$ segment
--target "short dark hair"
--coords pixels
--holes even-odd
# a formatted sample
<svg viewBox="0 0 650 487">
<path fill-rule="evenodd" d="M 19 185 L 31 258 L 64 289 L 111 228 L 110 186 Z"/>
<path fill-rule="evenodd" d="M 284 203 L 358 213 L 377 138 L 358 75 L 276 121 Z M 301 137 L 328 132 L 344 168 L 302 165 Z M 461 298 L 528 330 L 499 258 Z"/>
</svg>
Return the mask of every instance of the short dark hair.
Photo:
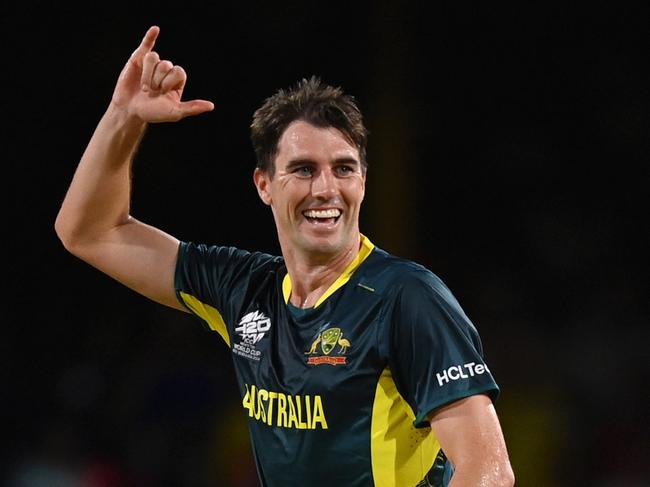
<svg viewBox="0 0 650 487">
<path fill-rule="evenodd" d="M 340 87 L 335 87 L 325 84 L 316 75 L 308 79 L 304 78 L 293 87 L 288 90 L 281 89 L 265 100 L 261 107 L 255 111 L 251 125 L 251 138 L 257 160 L 256 167 L 266 171 L 273 177 L 275 169 L 274 161 L 277 154 L 279 140 L 288 126 L 296 120 L 303 120 L 317 127 L 335 127 L 358 149 L 363 170 L 367 169 L 366 148 L 368 132 L 363 123 L 362 115 L 353 96 L 345 94 Z"/>
</svg>

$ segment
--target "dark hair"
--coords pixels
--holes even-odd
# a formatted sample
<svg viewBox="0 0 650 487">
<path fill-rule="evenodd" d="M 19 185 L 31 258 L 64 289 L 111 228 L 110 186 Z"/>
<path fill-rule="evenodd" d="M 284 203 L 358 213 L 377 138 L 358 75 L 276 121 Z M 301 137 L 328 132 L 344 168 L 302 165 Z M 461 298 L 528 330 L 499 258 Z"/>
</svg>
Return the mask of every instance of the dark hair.
<svg viewBox="0 0 650 487">
<path fill-rule="evenodd" d="M 358 149 L 362 168 L 367 169 L 366 150 L 368 132 L 363 123 L 362 115 L 353 96 L 344 94 L 340 87 L 335 87 L 322 83 L 318 77 L 313 76 L 309 79 L 303 79 L 287 91 L 281 89 L 265 100 L 261 107 L 255 111 L 251 125 L 251 138 L 257 160 L 257 168 L 263 169 L 273 176 L 275 168 L 274 161 L 277 154 L 277 144 L 283 133 L 290 124 L 297 120 L 303 120 L 317 127 L 335 127 Z"/>
</svg>

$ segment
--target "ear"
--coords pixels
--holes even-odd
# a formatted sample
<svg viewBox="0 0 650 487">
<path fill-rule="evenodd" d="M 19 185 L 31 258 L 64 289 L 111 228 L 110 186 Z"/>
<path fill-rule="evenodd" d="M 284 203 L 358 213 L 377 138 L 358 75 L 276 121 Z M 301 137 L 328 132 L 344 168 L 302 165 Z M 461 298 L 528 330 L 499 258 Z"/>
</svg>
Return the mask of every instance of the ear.
<svg viewBox="0 0 650 487">
<path fill-rule="evenodd" d="M 266 171 L 259 168 L 256 168 L 253 175 L 253 179 L 260 198 L 265 204 L 270 206 L 272 201 L 270 191 L 270 179 L 268 174 Z"/>
</svg>

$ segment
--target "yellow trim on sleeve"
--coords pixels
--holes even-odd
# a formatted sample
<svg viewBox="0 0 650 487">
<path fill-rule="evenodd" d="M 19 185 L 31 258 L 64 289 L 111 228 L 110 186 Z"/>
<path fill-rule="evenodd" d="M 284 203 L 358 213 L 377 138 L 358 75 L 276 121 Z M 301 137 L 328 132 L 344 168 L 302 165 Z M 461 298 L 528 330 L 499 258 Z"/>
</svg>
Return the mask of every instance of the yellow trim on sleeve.
<svg viewBox="0 0 650 487">
<path fill-rule="evenodd" d="M 411 408 L 398 392 L 388 367 L 383 370 L 377 385 L 373 406 L 371 424 L 371 463 L 375 487 L 392 487 L 415 486 L 422 480 L 432 467 L 440 448 L 439 443 L 430 428 L 414 428 L 413 423 L 415 416 Z"/>
<path fill-rule="evenodd" d="M 314 308 L 319 306 L 321 304 L 330 296 L 341 287 L 348 282 L 352 275 L 361 264 L 371 253 L 375 246 L 368 238 L 362 234 L 360 235 L 361 243 L 361 247 L 358 254 L 342 273 L 319 299 L 314 306 Z M 288 272 L 283 279 L 282 286 L 283 296 L 286 304 L 288 302 L 291 295 L 292 285 Z"/>
<path fill-rule="evenodd" d="M 208 323 L 210 328 L 218 333 L 219 333 L 229 347 L 231 347 L 231 343 L 225 322 L 220 312 L 214 307 L 204 303 L 191 295 L 181 291 L 180 295 L 187 307 Z"/>
</svg>

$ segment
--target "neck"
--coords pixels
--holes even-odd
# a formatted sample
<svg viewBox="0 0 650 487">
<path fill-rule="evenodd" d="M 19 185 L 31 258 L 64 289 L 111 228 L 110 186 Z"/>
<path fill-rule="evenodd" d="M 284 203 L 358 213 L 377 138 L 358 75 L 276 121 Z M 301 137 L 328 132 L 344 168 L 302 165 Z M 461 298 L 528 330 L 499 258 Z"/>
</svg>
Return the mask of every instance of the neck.
<svg viewBox="0 0 650 487">
<path fill-rule="evenodd" d="M 292 286 L 290 300 L 291 304 L 300 308 L 306 308 L 313 307 L 321 297 L 343 272 L 359 253 L 361 241 L 359 236 L 353 243 L 342 251 L 334 255 L 304 255 L 298 252 L 283 252 Z"/>
</svg>

